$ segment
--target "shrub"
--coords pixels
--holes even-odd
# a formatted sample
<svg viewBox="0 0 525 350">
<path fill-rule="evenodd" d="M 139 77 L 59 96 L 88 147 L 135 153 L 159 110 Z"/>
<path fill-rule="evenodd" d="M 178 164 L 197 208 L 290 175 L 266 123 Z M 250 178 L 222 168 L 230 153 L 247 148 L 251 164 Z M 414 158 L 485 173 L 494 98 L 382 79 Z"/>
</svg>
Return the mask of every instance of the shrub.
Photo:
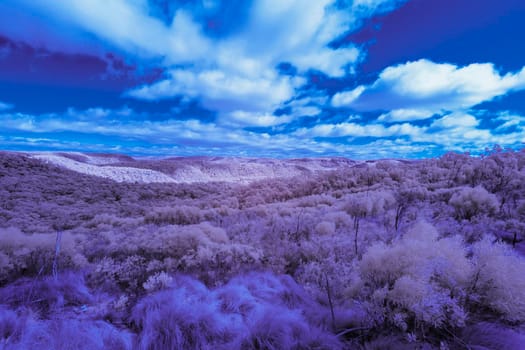
<svg viewBox="0 0 525 350">
<path fill-rule="evenodd" d="M 333 235 L 335 232 L 335 227 L 336 227 L 335 223 L 327 221 L 321 221 L 321 222 L 317 224 L 315 228 L 315 232 L 321 235 Z"/>
<path fill-rule="evenodd" d="M 190 225 L 199 223 L 203 220 L 203 216 L 201 211 L 199 208 L 191 206 L 182 205 L 173 208 L 167 207 L 157 208 L 146 214 L 145 219 L 145 223 L 150 223 L 158 225 Z"/>
<path fill-rule="evenodd" d="M 525 273 L 525 260 L 514 252 L 510 247 L 503 243 L 492 243 L 488 237 L 473 245 L 473 259 L 475 267 L 475 280 L 474 291 L 478 296 L 480 303 L 487 306 L 501 314 L 504 318 L 510 321 L 517 321 L 521 322 L 525 321 Z"/>
<path fill-rule="evenodd" d="M 148 272 L 148 266 L 151 262 L 148 263 L 144 257 L 137 255 L 132 255 L 121 259 L 106 257 L 97 263 L 95 269 L 90 276 L 90 282 L 108 288 L 114 286 L 131 293 L 137 293 L 142 292 L 141 288 L 148 278 L 150 273 L 153 274 L 162 268 L 162 266 L 157 266 L 157 269 L 151 269 Z"/>
<path fill-rule="evenodd" d="M 470 220 L 477 215 L 488 214 L 493 214 L 498 210 L 499 204 L 496 196 L 490 193 L 481 186 L 478 186 L 473 188 L 469 187 L 462 188 L 460 191 L 455 193 L 449 200 L 449 204 L 453 206 L 455 210 L 456 218 Z"/>
<path fill-rule="evenodd" d="M 308 348 L 325 349 L 339 349 L 341 345 L 334 336 L 323 330 L 322 322 L 323 316 L 319 317 L 320 309 L 291 279 L 263 273 L 253 273 L 232 279 L 227 285 L 211 291 L 199 282 L 190 278 L 181 276 L 176 277 L 172 289 L 159 292 L 145 298 L 133 309 L 132 318 L 139 330 L 138 345 L 140 349 L 300 349 Z"/>
<path fill-rule="evenodd" d="M 109 282 L 128 292 L 143 293 L 143 285 L 151 275 L 163 271 L 168 273 L 179 272 L 193 273 L 209 283 L 219 283 L 249 267 L 257 266 L 262 256 L 259 250 L 248 245 L 237 243 L 229 243 L 229 239 L 225 231 L 206 222 L 195 225 L 177 226 L 172 225 L 160 227 L 153 230 L 137 230 L 127 235 L 113 234 L 113 242 L 106 247 L 107 251 L 104 257 L 95 263 L 96 267 L 91 276 L 94 283 L 107 284 Z"/>
<path fill-rule="evenodd" d="M 143 288 L 148 292 L 152 292 L 168 288 L 173 281 L 173 280 L 169 275 L 162 271 L 162 272 L 157 273 L 149 277 L 143 285 Z"/>
<path fill-rule="evenodd" d="M 139 349 L 208 349 L 217 348 L 222 345 L 233 347 L 230 339 L 234 338 L 236 331 L 233 327 L 228 328 L 222 321 L 216 305 L 208 294 L 205 286 L 193 280 L 179 278 L 178 282 L 179 288 L 159 292 L 141 301 L 133 310 L 133 320 L 140 330 Z"/>
<path fill-rule="evenodd" d="M 51 272 L 52 264 L 55 254 L 55 248 L 56 234 L 26 234 L 15 228 L 10 228 L 6 229 L 0 229 L 0 265 L 0 283 L 9 281 L 21 276 L 33 276 L 39 274 L 46 274 Z M 70 233 L 63 233 L 61 241 L 60 253 L 58 257 L 59 261 L 59 268 L 63 269 L 86 266 L 87 262 L 80 250 L 77 240 L 81 238 Z"/>
<path fill-rule="evenodd" d="M 33 310 L 43 316 L 62 311 L 64 308 L 77 306 L 92 303 L 93 297 L 85 285 L 83 276 L 79 273 L 69 272 L 65 272 L 57 278 L 49 277 L 38 279 L 23 278 L 1 289 L 0 290 L 0 299 L 4 304 L 9 305 L 14 308 L 23 307 L 31 308 Z"/>
<path fill-rule="evenodd" d="M 11 339 L 19 336 L 20 332 L 23 327 L 23 319 L 20 314 L 14 311 L 9 309 L 5 305 L 0 305 L 0 348 L 3 349 L 5 348 L 1 345 L 5 345 Z"/>
<path fill-rule="evenodd" d="M 353 290 L 360 291 L 362 297 L 371 302 L 374 308 L 381 309 L 377 313 L 386 317 L 376 320 L 380 323 L 386 322 L 404 330 L 415 321 L 424 324 L 428 327 L 441 327 L 447 325 L 462 326 L 467 318 L 464 309 L 465 293 L 470 281 L 472 270 L 461 241 L 458 237 L 438 239 L 438 234 L 431 225 L 421 222 L 413 227 L 403 238 L 390 245 L 379 243 L 370 247 L 359 263 L 359 279 L 354 282 Z"/>
<path fill-rule="evenodd" d="M 519 350 L 523 349 L 523 344 L 525 344 L 525 335 L 511 329 L 506 328 L 501 325 L 486 322 L 482 322 L 466 327 L 462 332 L 462 340 L 470 349 L 487 349 L 510 350 Z"/>
<path fill-rule="evenodd" d="M 132 337 L 130 333 L 118 330 L 107 322 L 58 317 L 48 320 L 37 319 L 33 314 L 20 310 L 16 312 L 11 310 L 0 308 L 0 348 L 7 350 L 58 349 L 101 350 L 124 350 L 132 348 Z"/>
</svg>

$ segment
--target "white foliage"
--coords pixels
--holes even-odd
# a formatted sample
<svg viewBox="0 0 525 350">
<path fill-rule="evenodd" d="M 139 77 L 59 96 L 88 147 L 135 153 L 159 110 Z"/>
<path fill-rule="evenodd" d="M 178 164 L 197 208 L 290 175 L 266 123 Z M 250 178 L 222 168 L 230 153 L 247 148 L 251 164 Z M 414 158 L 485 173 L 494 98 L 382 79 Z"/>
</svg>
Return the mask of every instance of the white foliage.
<svg viewBox="0 0 525 350">
<path fill-rule="evenodd" d="M 131 167 L 107 166 L 102 166 L 80 162 L 63 156 L 52 154 L 40 154 L 33 156 L 35 158 L 61 166 L 80 173 L 106 178 L 120 182 L 164 183 L 172 183 L 176 180 L 160 172 L 148 169 L 135 168 Z"/>
<path fill-rule="evenodd" d="M 143 285 L 143 288 L 148 292 L 152 292 L 168 288 L 172 283 L 173 282 L 173 278 L 163 271 L 161 271 L 149 277 Z"/>
<path fill-rule="evenodd" d="M 450 199 L 449 204 L 453 206 L 456 212 L 456 216 L 461 219 L 465 219 L 469 220 L 476 215 L 485 214 L 492 214 L 497 211 L 499 204 L 497 197 L 495 195 L 490 193 L 481 186 L 478 186 L 473 188 L 465 187 L 453 195 Z"/>
<path fill-rule="evenodd" d="M 447 323 L 459 326 L 463 324 L 466 318 L 466 314 L 462 308 L 462 291 L 466 290 L 472 274 L 472 267 L 466 256 L 461 240 L 455 237 L 439 239 L 436 230 L 430 225 L 426 223 L 417 223 L 403 238 L 390 245 L 379 243 L 372 245 L 365 254 L 359 265 L 359 270 L 361 278 L 362 293 L 371 293 L 372 299 L 376 305 L 383 305 L 385 299 L 396 310 L 412 313 L 415 318 L 433 326 L 440 326 Z"/>
<path fill-rule="evenodd" d="M 322 235 L 333 235 L 335 232 L 335 227 L 336 227 L 335 223 L 327 221 L 321 221 L 321 222 L 317 224 L 315 228 L 315 232 Z"/>
<path fill-rule="evenodd" d="M 482 302 L 500 313 L 507 319 L 513 321 L 525 321 L 525 260 L 515 254 L 510 247 L 502 243 L 492 243 L 490 238 L 486 238 L 481 241 L 473 245 L 474 260 L 477 276 L 476 286 L 475 291 L 481 296 Z"/>
</svg>

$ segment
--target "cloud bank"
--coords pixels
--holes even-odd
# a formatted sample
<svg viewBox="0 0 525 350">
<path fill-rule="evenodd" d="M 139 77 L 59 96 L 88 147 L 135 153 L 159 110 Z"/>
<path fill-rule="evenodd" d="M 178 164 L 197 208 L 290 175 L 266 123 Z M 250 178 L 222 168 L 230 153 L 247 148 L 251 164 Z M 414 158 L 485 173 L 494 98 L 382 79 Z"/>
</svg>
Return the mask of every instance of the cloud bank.
<svg viewBox="0 0 525 350">
<path fill-rule="evenodd" d="M 65 2 L 42 0 L 7 0 L 0 7 L 10 18 L 0 22 L 0 32 L 11 38 L 4 44 L 0 40 L 0 60 L 17 50 L 10 42 L 23 42 L 34 49 L 35 55 L 93 55 L 101 58 L 97 73 L 109 87 L 116 66 L 123 66 L 122 72 L 156 72 L 143 79 L 129 80 L 119 92 L 111 106 L 96 102 L 90 108 L 78 107 L 73 103 L 64 109 L 39 113 L 19 110 L 19 103 L 0 102 L 2 144 L 9 148 L 38 147 L 110 149 L 129 152 L 179 154 L 216 154 L 266 156 L 340 155 L 359 158 L 390 156 L 415 157 L 437 155 L 447 150 L 480 151 L 497 143 L 511 147 L 521 147 L 524 141 L 524 112 L 507 107 L 489 111 L 480 105 L 499 100 L 525 90 L 525 67 L 511 72 L 491 62 L 472 62 L 461 65 L 424 58 L 394 64 L 368 76 L 361 75 L 360 68 L 368 59 L 367 47 L 347 39 L 367 21 L 400 10 L 406 1 L 392 0 L 311 0 L 256 0 L 237 3 L 214 1 L 190 2 L 169 2 L 141 0 L 73 0 Z M 43 33 L 39 38 L 30 34 L 31 30 Z M 20 29 L 14 26 L 14 18 L 18 19 Z M 98 74 L 106 68 L 107 74 Z"/>
<path fill-rule="evenodd" d="M 508 93 L 525 89 L 525 67 L 514 73 L 500 74 L 491 63 L 475 63 L 462 67 L 445 63 L 435 63 L 428 60 L 423 59 L 416 61 L 389 67 L 383 70 L 376 81 L 372 85 L 359 86 L 352 90 L 336 93 L 332 98 L 332 105 L 336 107 L 350 107 L 360 111 L 372 111 L 385 110 L 390 112 L 382 115 L 382 119 L 386 121 L 404 121 L 430 118 L 435 114 L 441 114 L 447 111 L 465 110 Z"/>
</svg>

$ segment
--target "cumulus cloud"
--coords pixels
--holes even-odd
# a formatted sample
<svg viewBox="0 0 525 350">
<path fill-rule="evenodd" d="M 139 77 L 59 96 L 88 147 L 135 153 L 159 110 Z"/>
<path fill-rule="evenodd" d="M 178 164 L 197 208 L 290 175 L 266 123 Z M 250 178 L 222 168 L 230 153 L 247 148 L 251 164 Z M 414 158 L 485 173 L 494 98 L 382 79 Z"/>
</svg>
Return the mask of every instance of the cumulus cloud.
<svg viewBox="0 0 525 350">
<path fill-rule="evenodd" d="M 117 109 L 99 108 L 101 107 L 89 108 L 84 110 L 80 110 L 73 108 L 68 108 L 64 116 L 70 119 L 77 120 L 86 120 L 96 122 L 94 121 L 115 117 L 119 118 L 123 117 L 124 118 L 133 116 L 135 113 L 130 107 L 124 106 L 123 108 Z"/>
<path fill-rule="evenodd" d="M 445 116 L 441 118 L 435 120 L 431 125 L 432 127 L 437 128 L 445 129 L 458 128 L 471 128 L 475 127 L 479 125 L 479 121 L 473 116 L 468 114 L 458 113 L 454 113 Z"/>
<path fill-rule="evenodd" d="M 275 126 L 287 123 L 291 121 L 293 117 L 289 115 L 285 115 L 277 116 L 271 114 L 257 113 L 252 113 L 240 110 L 229 113 L 221 114 L 219 116 L 219 122 L 225 125 L 231 124 L 235 126 L 239 126 L 241 127 L 245 126 L 258 127 L 268 127 Z"/>
<path fill-rule="evenodd" d="M 130 143 L 143 145 L 154 153 L 160 150 L 170 154 L 185 148 L 191 149 L 190 154 L 194 154 L 197 150 L 204 154 L 211 152 L 223 154 L 236 154 L 243 153 L 247 155 L 282 156 L 283 152 L 294 152 L 294 154 L 319 154 L 330 153 L 335 154 L 348 150 L 348 146 L 334 144 L 296 137 L 288 134 L 271 134 L 245 130 L 239 126 L 245 125 L 256 126 L 271 126 L 281 123 L 281 118 L 289 121 L 290 116 L 254 115 L 245 115 L 241 112 L 233 113 L 228 122 L 208 123 L 195 119 L 180 120 L 174 119 L 159 121 L 145 121 L 134 118 L 120 118 L 123 112 L 130 109 L 106 110 L 93 108 L 84 111 L 70 110 L 63 114 L 53 114 L 33 115 L 16 113 L 0 115 L 3 122 L 0 126 L 0 133 L 8 133 L 5 131 L 16 131 L 23 134 L 25 144 L 30 144 L 30 140 L 44 140 L 46 134 L 59 132 L 78 133 L 93 136 L 96 140 L 103 136 L 112 136 L 108 140 L 116 145 Z M 101 115 L 100 119 L 86 118 L 86 115 Z M 89 149 L 97 145 L 89 142 L 85 146 Z M 81 148 L 83 144 L 76 144 Z"/>
<path fill-rule="evenodd" d="M 481 149 L 487 146 L 495 144 L 502 139 L 495 135 L 488 129 L 478 129 L 479 122 L 472 114 L 456 113 L 449 114 L 435 120 L 426 131 L 424 138 L 414 138 L 413 141 L 420 141 L 424 140 L 436 143 L 444 146 L 449 149 L 460 148 L 468 146 Z M 509 143 L 508 139 L 503 143 Z M 512 135 L 506 135 L 509 137 Z"/>
<path fill-rule="evenodd" d="M 402 4 L 408 0 L 397 0 L 393 1 L 383 0 L 352 0 L 352 10 L 356 12 L 361 12 L 361 17 L 363 17 L 376 13 L 384 12 L 389 11 Z M 366 15 L 362 13 L 366 13 Z"/>
<path fill-rule="evenodd" d="M 518 146 L 525 141 L 525 135 L 521 132 L 511 132 L 503 134 L 499 134 L 492 130 L 480 127 L 480 120 L 474 116 L 470 114 L 462 112 L 456 112 L 448 114 L 433 121 L 430 126 L 425 128 L 425 133 L 411 139 L 416 142 L 431 142 L 442 146 L 446 149 L 459 150 L 481 150 L 486 147 L 490 147 L 496 144 L 508 145 L 512 147 Z"/>
<path fill-rule="evenodd" d="M 99 0 L 76 0 L 57 2 L 45 0 L 6 0 L 12 5 L 51 19 L 63 28 L 76 30 L 98 38 L 109 48 L 121 50 L 137 57 L 153 59 L 161 64 L 167 73 L 162 80 L 128 90 L 125 96 L 149 101 L 184 96 L 198 100 L 207 108 L 218 111 L 256 111 L 268 114 L 295 96 L 304 79 L 299 78 L 312 70 L 321 72 L 331 77 L 343 77 L 353 71 L 361 56 L 360 50 L 350 43 L 333 46 L 333 42 L 360 25 L 361 21 L 375 14 L 390 11 L 403 2 L 399 0 L 387 0 L 345 1 L 329 0 L 307 1 L 308 11 L 303 0 L 254 0 L 246 9 L 234 30 L 226 31 L 216 38 L 208 27 L 209 23 L 208 12 L 220 13 L 222 7 L 227 6 L 218 2 L 207 2 L 203 5 L 175 4 L 170 15 L 156 16 L 158 9 L 152 3 L 142 0 L 115 0 L 110 2 Z M 283 75 L 275 68 L 282 63 L 291 64 L 295 69 L 295 78 Z M 314 109 L 303 109 L 304 115 L 314 115 Z"/>
<path fill-rule="evenodd" d="M 170 25 L 166 25 L 162 20 L 149 15 L 147 2 L 119 0 L 108 1 L 98 0 L 77 0 L 54 2 L 44 0 L 6 0 L 16 6 L 22 6 L 29 10 L 53 19 L 65 26 L 94 35 L 105 41 L 114 48 L 118 48 L 142 57 L 165 57 L 167 62 L 178 63 L 199 58 L 205 56 L 210 48 L 211 44 L 202 34 L 199 26 L 193 22 L 190 14 L 183 10 L 177 11 Z"/>
<path fill-rule="evenodd" d="M 357 17 L 370 16 L 377 11 L 377 4 L 361 4 L 359 8 L 374 7 L 369 11 L 353 11 L 335 6 L 335 0 L 308 1 L 309 11 L 304 11 L 304 2 L 297 0 L 258 0 L 254 1 L 243 26 L 223 40 L 214 40 L 206 35 L 203 30 L 207 23 L 199 23 L 199 14 L 181 5 L 175 12 L 170 23 L 165 23 L 162 19 L 149 15 L 152 11 L 147 1 L 136 1 L 116 0 L 109 2 L 98 0 L 73 0 L 65 2 L 52 2 L 45 0 L 6 0 L 17 6 L 21 6 L 53 18 L 75 28 L 80 29 L 106 40 L 108 44 L 136 54 L 165 57 L 167 64 L 204 62 L 215 64 L 221 63 L 217 56 L 229 51 L 239 58 L 253 58 L 271 66 L 282 61 L 294 63 L 302 70 L 317 69 L 332 75 L 343 75 L 345 66 L 356 60 L 359 51 L 354 47 L 328 48 L 329 43 L 351 29 L 356 25 Z M 396 1 L 385 0 L 380 3 L 396 3 Z"/>
<path fill-rule="evenodd" d="M 6 103 L 4 103 L 0 101 L 0 112 L 3 111 L 5 111 L 13 108 L 14 106 L 10 104 Z"/>
<path fill-rule="evenodd" d="M 179 69 L 171 72 L 169 78 L 150 85 L 145 85 L 129 91 L 126 95 L 145 100 L 153 100 L 166 99 L 178 96 L 186 96 L 199 99 L 206 108 L 219 111 L 246 110 L 263 110 L 274 109 L 282 103 L 293 96 L 295 88 L 303 84 L 302 79 L 285 76 L 278 76 L 275 72 L 270 70 L 257 76 L 247 77 L 241 75 L 229 74 L 220 70 L 208 70 L 199 72 Z"/>
<path fill-rule="evenodd" d="M 351 47 L 344 47 L 336 49 L 328 47 L 329 43 L 349 30 L 351 23 L 352 16 L 350 12 L 335 9 L 333 0 L 308 1 L 309 11 L 304 11 L 304 2 L 300 0 L 287 0 L 283 1 L 265 0 L 254 1 L 248 24 L 244 30 L 231 38 L 226 48 L 235 47 L 240 55 L 255 58 L 259 61 L 266 61 L 268 65 L 274 66 L 280 62 L 289 62 L 303 72 L 312 69 L 319 70 L 331 76 L 343 76 L 345 72 L 345 66 L 355 62 L 359 54 L 358 49 Z"/>
<path fill-rule="evenodd" d="M 85 110 L 69 110 L 62 114 L 31 115 L 16 113 L 5 113 L 1 115 L 0 134 L 5 135 L 2 144 L 7 147 L 18 147 L 68 149 L 111 150 L 139 154 L 176 154 L 180 155 L 209 154 L 282 157 L 284 153 L 295 156 L 311 156 L 344 155 L 355 158 L 412 157 L 419 155 L 436 155 L 445 150 L 466 151 L 476 152 L 497 144 L 507 147 L 516 147 L 525 141 L 523 117 L 517 118 L 509 113 L 496 117 L 502 126 L 509 122 L 504 133 L 482 128 L 479 119 L 474 115 L 456 112 L 437 118 L 429 126 L 416 126 L 409 123 L 395 124 L 388 126 L 373 122 L 351 120 L 340 123 L 328 123 L 299 128 L 291 131 L 278 129 L 271 132 L 245 130 L 245 126 L 273 127 L 290 122 L 295 117 L 287 114 L 278 116 L 234 111 L 214 122 L 204 122 L 197 119 L 170 119 L 158 121 L 144 121 L 132 115 L 138 114 L 129 108 L 113 110 L 93 108 Z M 70 136 L 59 140 L 54 138 L 57 133 Z M 360 137 L 362 142 L 351 142 Z M 85 135 L 78 139 L 78 134 Z"/>
<path fill-rule="evenodd" d="M 395 122 L 413 121 L 418 120 L 422 120 L 427 119 L 434 114 L 433 111 L 426 109 L 396 109 L 380 115 L 378 118 L 379 121 L 390 123 Z"/>
<path fill-rule="evenodd" d="M 373 84 L 366 86 L 359 86 L 353 90 L 336 93 L 332 99 L 332 105 L 338 107 L 349 107 L 362 111 L 386 110 L 390 112 L 383 115 L 382 119 L 386 121 L 404 121 L 430 118 L 435 114 L 442 114 L 449 111 L 465 110 L 478 104 L 506 94 L 510 92 L 525 89 L 525 68 L 515 73 L 500 74 L 491 63 L 478 64 L 477 63 L 462 67 L 445 63 L 435 63 L 428 60 L 422 59 L 414 62 L 389 67 L 382 71 L 377 79 Z"/>
<path fill-rule="evenodd" d="M 334 107 L 338 107 L 351 106 L 361 95 L 366 89 L 364 86 L 359 86 L 353 90 L 337 93 L 332 97 L 332 104 Z"/>
<path fill-rule="evenodd" d="M 261 111 L 257 110 L 257 104 L 252 104 L 247 108 L 240 110 L 239 109 L 231 111 L 226 110 L 218 113 L 216 119 L 217 123 L 224 126 L 241 127 L 270 127 L 283 126 L 304 117 L 313 117 L 319 115 L 322 111 L 321 107 L 326 103 L 327 97 L 323 96 L 315 97 L 314 96 L 289 100 L 284 104 L 284 108 L 278 113 L 272 113 L 264 112 L 264 107 Z M 235 105 L 231 103 L 226 106 L 230 107 Z M 216 106 L 218 110 L 221 106 Z M 242 104 L 237 106 L 242 106 Z"/>
<path fill-rule="evenodd" d="M 42 140 L 57 132 L 110 136 L 135 142 L 169 153 L 170 147 L 193 147 L 194 152 L 236 152 L 239 148 L 258 155 L 291 151 L 295 154 L 358 154 L 368 157 L 390 154 L 444 148 L 462 150 L 471 147 L 482 149 L 493 144 L 514 145 L 524 141 L 524 120 L 510 114 L 496 116 L 496 130 L 486 130 L 471 108 L 480 103 L 525 88 L 525 68 L 517 72 L 500 72 L 490 63 L 463 66 L 420 60 L 385 68 L 374 83 L 337 93 L 331 98 L 306 82 L 312 71 L 334 78 L 348 78 L 363 57 L 361 50 L 350 43 L 338 46 L 333 43 L 358 27 L 364 19 L 399 7 L 405 0 L 333 0 L 307 1 L 308 11 L 303 0 L 254 0 L 233 26 L 214 34 L 207 17 L 195 11 L 196 5 L 188 2 L 171 5 L 172 13 L 161 18 L 152 11 L 152 2 L 144 0 L 116 0 L 109 2 L 98 0 L 76 0 L 57 2 L 42 0 L 6 0 L 7 4 L 52 20 L 65 32 L 74 29 L 100 41 L 107 48 L 127 53 L 127 59 L 160 65 L 165 73 L 160 80 L 132 88 L 123 93 L 125 97 L 146 101 L 181 99 L 213 111 L 213 122 L 200 121 L 198 115 L 185 115 L 179 120 L 181 110 L 157 120 L 127 108 L 116 110 L 97 108 L 83 110 L 71 109 L 63 113 L 40 115 L 9 113 L 10 105 L 0 103 L 3 121 L 0 130 L 10 130 L 42 137 L 26 137 L 27 140 Z M 381 111 L 376 121 L 369 121 L 368 115 L 350 117 L 343 122 L 327 104 L 337 107 L 348 107 L 360 112 Z M 221 12 L 222 2 L 210 1 L 199 5 L 203 11 Z M 286 72 L 278 69 L 284 62 L 292 68 Z M 362 138 L 359 145 L 351 144 L 353 138 Z M 425 124 L 409 122 L 430 119 Z"/>
<path fill-rule="evenodd" d="M 288 101 L 282 106 L 284 110 L 287 110 L 287 114 L 293 117 L 291 121 L 300 117 L 310 117 L 317 116 L 322 113 L 325 106 L 328 100 L 328 96 L 327 96 L 322 93 L 315 93 L 313 92 L 309 95 L 300 97 Z"/>
<path fill-rule="evenodd" d="M 352 90 L 337 93 L 332 98 L 332 105 L 336 107 L 348 107 L 360 111 L 369 111 L 386 110 L 376 121 L 366 125 L 349 123 L 334 125 L 319 125 L 308 131 L 314 136 L 336 137 L 345 136 L 362 136 L 390 138 L 403 137 L 414 143 L 433 144 L 444 149 L 461 151 L 480 149 L 494 144 L 519 145 L 525 140 L 525 136 L 522 132 L 520 119 L 515 116 L 501 116 L 495 119 L 501 124 L 494 130 L 480 127 L 482 121 L 472 114 L 472 107 L 500 96 L 525 88 L 525 68 L 517 72 L 502 74 L 496 70 L 492 64 L 472 64 L 462 67 L 449 64 L 440 64 L 425 60 L 420 60 L 386 68 L 381 72 L 377 80 L 370 85 L 359 86 Z M 406 122 L 433 118 L 428 126 L 416 127 Z M 388 127 L 381 123 L 395 123 Z"/>
<path fill-rule="evenodd" d="M 506 111 L 500 113 L 494 120 L 501 123 L 495 129 L 495 131 L 500 132 L 504 132 L 510 129 L 514 129 L 517 131 L 521 131 L 525 134 L 525 116 L 519 115 Z"/>
<path fill-rule="evenodd" d="M 381 124 L 365 124 L 347 123 L 331 124 L 320 124 L 308 129 L 304 128 L 297 130 L 295 134 L 299 136 L 320 137 L 374 137 L 378 138 L 387 137 L 409 135 L 415 135 L 420 133 L 420 128 L 419 128 L 407 123 L 401 124 L 397 124 L 387 127 Z"/>
<path fill-rule="evenodd" d="M 301 74 L 314 69 L 332 77 L 341 77 L 352 71 L 355 64 L 359 62 L 361 57 L 361 51 L 350 43 L 336 47 L 329 45 L 335 40 L 340 38 L 345 34 L 359 27 L 363 19 L 368 18 L 376 14 L 391 11 L 404 2 L 397 0 L 353 1 L 320 0 L 316 1 L 290 0 L 255 0 L 249 12 L 245 27 L 216 46 L 221 57 L 221 51 L 225 51 L 228 58 L 232 57 L 231 52 L 235 53 L 233 62 L 237 63 L 239 57 L 252 59 L 262 63 L 268 67 L 273 67 L 282 62 L 291 63 Z M 304 7 L 309 7 L 307 12 Z"/>
<path fill-rule="evenodd" d="M 258 0 L 253 3 L 245 26 L 231 35 L 212 44 L 213 52 L 208 53 L 182 70 L 172 70 L 167 79 L 130 90 L 127 95 L 138 99 L 153 100 L 170 98 L 174 96 L 185 95 L 198 99 L 207 108 L 219 111 L 254 110 L 268 114 L 293 97 L 298 89 L 305 81 L 299 77 L 311 70 L 317 70 L 331 76 L 343 77 L 359 59 L 359 49 L 351 46 L 335 48 L 329 47 L 329 43 L 349 30 L 352 17 L 351 13 L 334 7 L 334 1 L 330 0 L 311 2 L 309 11 L 303 11 L 304 4 L 297 0 L 280 1 Z M 279 74 L 275 67 L 283 62 L 293 65 L 297 71 L 296 78 Z"/>
<path fill-rule="evenodd" d="M 468 113 L 454 112 L 435 119 L 429 126 L 416 126 L 409 123 L 399 123 L 388 126 L 376 122 L 362 123 L 347 122 L 334 124 L 319 124 L 310 128 L 301 128 L 293 132 L 295 136 L 327 139 L 346 138 L 376 138 L 368 146 L 375 151 L 375 147 L 381 139 L 384 145 L 386 141 L 411 144 L 415 147 L 424 144 L 436 149 L 463 151 L 478 151 L 496 144 L 506 145 L 515 147 L 525 142 L 525 134 L 521 127 L 524 119 L 500 117 L 504 127 L 517 126 L 517 130 L 502 134 L 480 127 L 480 120 Z"/>
</svg>

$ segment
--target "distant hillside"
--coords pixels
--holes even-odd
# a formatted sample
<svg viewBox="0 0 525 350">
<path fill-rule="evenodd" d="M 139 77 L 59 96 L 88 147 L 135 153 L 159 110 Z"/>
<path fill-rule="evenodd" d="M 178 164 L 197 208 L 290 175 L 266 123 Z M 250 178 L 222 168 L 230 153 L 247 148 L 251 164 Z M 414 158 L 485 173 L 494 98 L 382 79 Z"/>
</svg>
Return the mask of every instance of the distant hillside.
<svg viewBox="0 0 525 350">
<path fill-rule="evenodd" d="M 294 159 L 284 160 L 270 159 L 207 157 L 176 157 L 161 159 L 139 158 L 132 158 L 128 156 L 107 154 L 61 153 L 47 153 L 28 153 L 33 158 L 57 165 L 81 173 L 111 179 L 119 182 L 164 183 L 190 183 L 223 182 L 248 183 L 259 180 L 279 178 L 289 178 L 297 176 L 311 176 L 320 172 L 334 170 L 355 165 L 356 162 L 342 158 Z"/>
</svg>

